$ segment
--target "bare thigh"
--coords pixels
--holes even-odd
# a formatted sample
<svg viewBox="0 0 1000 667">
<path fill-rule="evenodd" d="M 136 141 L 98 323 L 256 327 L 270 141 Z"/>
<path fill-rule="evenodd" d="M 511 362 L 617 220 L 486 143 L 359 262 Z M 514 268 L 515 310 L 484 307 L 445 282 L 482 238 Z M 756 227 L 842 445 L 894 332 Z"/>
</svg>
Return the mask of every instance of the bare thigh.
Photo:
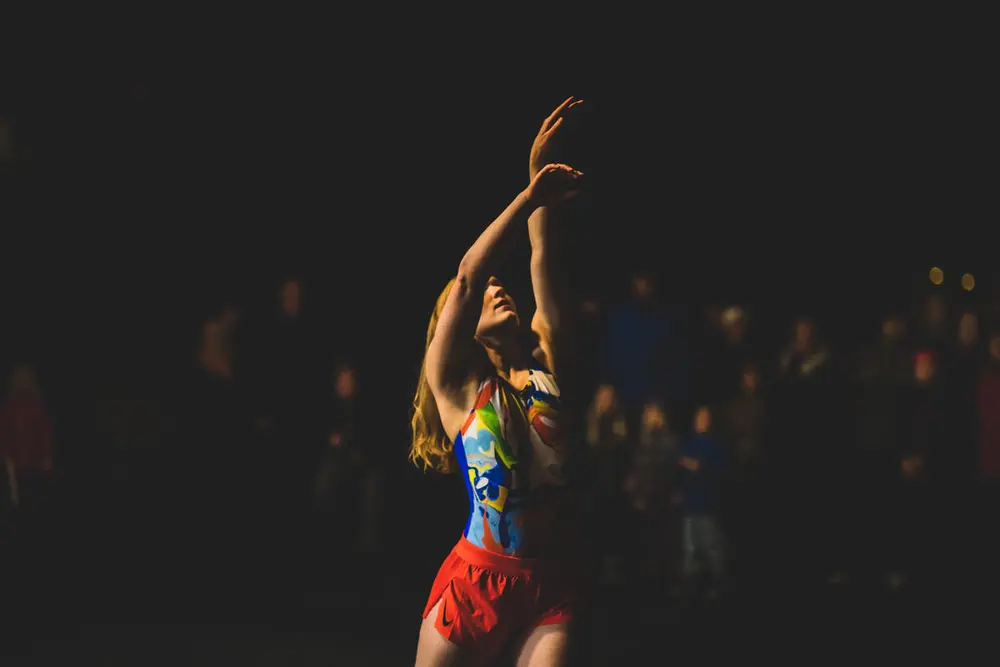
<svg viewBox="0 0 1000 667">
<path fill-rule="evenodd" d="M 479 667 L 485 664 L 477 659 L 466 650 L 444 638 L 436 629 L 435 623 L 441 602 L 440 599 L 433 607 L 427 617 L 423 619 L 420 629 L 416 658 L 415 667 Z"/>
<path fill-rule="evenodd" d="M 517 667 L 567 667 L 569 654 L 569 628 L 567 624 L 553 624 L 540 626 L 533 629 L 525 639 L 518 654 Z"/>
</svg>

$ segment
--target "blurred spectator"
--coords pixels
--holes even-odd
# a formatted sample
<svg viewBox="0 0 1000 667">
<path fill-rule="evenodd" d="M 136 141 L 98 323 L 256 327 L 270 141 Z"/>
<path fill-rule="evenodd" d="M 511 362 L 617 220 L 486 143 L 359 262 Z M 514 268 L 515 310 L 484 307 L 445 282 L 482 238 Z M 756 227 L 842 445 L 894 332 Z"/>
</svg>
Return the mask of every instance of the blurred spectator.
<svg viewBox="0 0 1000 667">
<path fill-rule="evenodd" d="M 743 308 L 736 306 L 730 306 L 723 309 L 708 311 L 709 332 L 704 338 L 704 348 L 699 355 L 700 359 L 698 376 L 699 386 L 697 392 L 698 400 L 715 405 L 724 405 L 740 393 L 741 371 L 745 363 L 752 361 L 752 354 L 747 338 L 747 315 Z"/>
<path fill-rule="evenodd" d="M 883 319 L 881 335 L 875 343 L 864 348 L 860 357 L 856 381 L 857 409 L 856 447 L 849 477 L 855 489 L 851 530 L 849 536 L 852 552 L 851 569 L 864 578 L 884 578 L 888 572 L 890 553 L 889 527 L 893 525 L 901 452 L 907 435 L 905 395 L 912 383 L 913 371 L 913 353 L 905 342 L 905 321 L 897 314 L 889 314 Z"/>
<path fill-rule="evenodd" d="M 721 590 L 725 575 L 725 547 L 720 515 L 725 468 L 725 452 L 723 446 L 712 434 L 712 413 L 708 407 L 703 406 L 694 411 L 693 434 L 682 442 L 679 452 L 680 477 L 680 504 L 682 516 L 682 548 L 683 554 L 682 573 L 685 598 L 690 599 L 695 594 L 703 562 L 706 566 L 710 584 L 709 599 L 716 598 Z"/>
<path fill-rule="evenodd" d="M 794 323 L 791 341 L 779 358 L 778 372 L 770 405 L 774 472 L 772 491 L 778 504 L 793 514 L 788 518 L 800 526 L 795 535 L 784 532 L 778 535 L 787 542 L 775 548 L 791 557 L 790 575 L 795 567 L 802 568 L 800 575 L 813 576 L 817 569 L 825 570 L 834 567 L 829 561 L 838 559 L 830 549 L 835 539 L 829 520 L 837 514 L 842 471 L 840 466 L 846 443 L 840 440 L 835 425 L 846 418 L 846 409 L 839 415 L 835 401 L 836 391 L 829 347 L 819 340 L 812 319 L 803 316 Z"/>
<path fill-rule="evenodd" d="M 49 491 L 50 477 L 53 467 L 52 444 L 52 423 L 42 399 L 41 388 L 34 368 L 28 364 L 22 364 L 15 367 L 9 378 L 7 396 L 0 411 L 0 452 L 6 468 L 9 502 L 15 507 L 33 509 L 44 506 Z"/>
<path fill-rule="evenodd" d="M 763 437 L 766 414 L 764 398 L 761 393 L 759 373 L 756 364 L 749 362 L 744 365 L 740 374 L 740 391 L 727 405 L 723 427 L 728 445 L 732 448 L 731 469 L 731 477 L 746 483 L 761 480 L 765 457 Z"/>
<path fill-rule="evenodd" d="M 596 519 L 604 535 L 602 542 L 604 553 L 599 554 L 603 568 L 603 578 L 610 583 L 623 578 L 622 567 L 623 547 L 626 536 L 621 520 L 627 511 L 623 498 L 623 485 L 629 456 L 628 439 L 629 434 L 627 420 L 618 399 L 618 394 L 614 386 L 605 384 L 598 388 L 587 416 L 587 441 L 590 446 L 594 473 L 592 479 L 596 509 Z"/>
<path fill-rule="evenodd" d="M 902 388 L 908 385 L 912 375 L 912 352 L 908 350 L 904 340 L 905 322 L 898 314 L 890 314 L 883 319 L 881 335 L 876 344 L 864 347 L 859 363 L 857 376 L 858 416 L 857 441 L 863 456 L 878 456 L 877 452 L 895 451 L 899 435 L 898 430 L 899 398 Z"/>
<path fill-rule="evenodd" d="M 764 550 L 762 537 L 765 527 L 766 455 L 764 439 L 765 433 L 766 406 L 760 387 L 759 373 L 756 364 L 746 363 L 742 369 L 740 391 L 726 406 L 721 430 L 725 435 L 725 444 L 730 448 L 727 497 L 725 515 L 732 555 L 731 561 L 734 567 L 744 565 L 760 572 L 755 566 Z"/>
<path fill-rule="evenodd" d="M 912 576 L 926 574 L 927 552 L 932 543 L 929 539 L 934 526 L 927 520 L 933 499 L 929 485 L 934 480 L 936 455 L 949 439 L 942 389 L 937 377 L 937 362 L 931 349 L 920 349 L 913 357 L 913 384 L 909 391 L 906 414 L 909 418 L 908 427 L 905 431 L 899 466 L 902 484 L 897 499 L 898 503 L 894 531 L 896 536 L 894 568 L 888 579 L 889 588 L 896 589 L 909 581 Z"/>
<path fill-rule="evenodd" d="M 626 482 L 626 488 L 632 509 L 638 519 L 635 532 L 640 570 L 645 578 L 655 580 L 673 579 L 678 561 L 675 535 L 679 527 L 674 520 L 674 501 L 677 490 L 677 463 L 679 440 L 669 422 L 665 408 L 661 402 L 654 400 L 647 403 L 644 407 L 638 442 Z"/>
<path fill-rule="evenodd" d="M 237 360 L 235 338 L 241 319 L 240 309 L 230 303 L 223 306 L 203 323 L 200 345 L 197 352 L 197 372 L 187 400 L 188 413 L 184 422 L 184 435 L 180 440 L 175 462 L 176 472 L 187 483 L 189 491 L 182 499 L 193 520 L 203 521 L 209 531 L 210 511 L 222 511 L 224 504 L 243 504 L 247 499 L 236 491 L 235 484 L 244 480 L 243 465 L 247 456 L 246 446 L 248 431 L 245 424 L 247 418 L 241 388 L 235 381 Z"/>
<path fill-rule="evenodd" d="M 272 471 L 276 486 L 277 499 L 287 511 L 303 517 L 308 507 L 316 469 L 314 443 L 323 430 L 322 418 L 325 377 L 320 369 L 327 367 L 318 343 L 319 334 L 306 316 L 303 280 L 294 276 L 282 282 L 278 294 L 276 316 L 265 324 L 254 347 L 251 371 L 257 427 L 267 429 L 273 449 L 272 464 L 278 464 Z"/>
<path fill-rule="evenodd" d="M 218 315 L 209 319 L 204 323 L 198 355 L 198 360 L 203 371 L 210 375 L 227 381 L 232 379 L 235 350 L 234 339 L 237 326 L 239 322 L 239 310 L 231 304 L 224 307 Z"/>
<path fill-rule="evenodd" d="M 633 430 L 637 427 L 643 403 L 648 396 L 655 394 L 665 395 L 672 401 L 683 389 L 686 379 L 682 363 L 686 354 L 677 317 L 671 315 L 658 303 L 654 279 L 650 273 L 635 272 L 631 280 L 631 300 L 613 311 L 609 320 L 609 333 L 604 354 L 604 377 L 618 388 L 621 405 Z"/>
<path fill-rule="evenodd" d="M 922 348 L 931 350 L 939 361 L 950 351 L 952 339 L 948 324 L 947 304 L 942 293 L 938 292 L 932 292 L 926 296 L 917 332 L 917 345 Z"/>
<path fill-rule="evenodd" d="M 904 471 L 909 470 L 908 478 L 923 479 L 931 472 L 931 466 L 938 466 L 936 457 L 950 437 L 944 406 L 944 388 L 937 376 L 938 370 L 937 361 L 932 350 L 919 350 L 914 357 L 914 382 L 910 397 L 911 402 L 908 411 L 912 421 L 904 451 Z"/>
<path fill-rule="evenodd" d="M 377 457 L 369 448 L 370 443 L 359 441 L 357 406 L 358 390 L 356 369 L 349 361 L 341 361 L 335 369 L 333 377 L 333 393 L 329 410 L 327 434 L 314 489 L 314 499 L 318 508 L 329 514 L 340 527 L 336 532 L 341 536 L 348 534 L 357 536 L 357 546 L 365 551 L 375 551 L 381 542 L 380 529 L 383 471 Z M 329 531 L 329 526 L 320 529 Z"/>
<path fill-rule="evenodd" d="M 977 432 L 976 401 L 977 385 L 985 363 L 986 356 L 981 337 L 979 316 L 975 312 L 965 311 L 959 319 L 957 329 L 957 341 L 947 359 L 948 366 L 944 374 L 946 409 L 950 432 L 949 443 L 937 464 L 942 480 L 950 489 L 948 497 L 957 502 L 957 507 L 964 506 L 970 499 L 959 500 L 964 489 L 968 489 L 975 475 L 977 452 Z"/>
</svg>

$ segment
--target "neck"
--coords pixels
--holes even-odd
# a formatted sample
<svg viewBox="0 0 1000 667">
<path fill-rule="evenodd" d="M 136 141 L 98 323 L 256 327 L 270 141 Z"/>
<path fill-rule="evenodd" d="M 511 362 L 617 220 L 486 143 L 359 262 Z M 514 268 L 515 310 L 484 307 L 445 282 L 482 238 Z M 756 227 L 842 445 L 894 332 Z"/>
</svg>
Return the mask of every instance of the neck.
<svg viewBox="0 0 1000 667">
<path fill-rule="evenodd" d="M 520 348 L 514 341 L 510 340 L 498 345 L 487 346 L 486 350 L 495 370 L 500 376 L 509 381 L 512 376 L 529 367 Z"/>
</svg>

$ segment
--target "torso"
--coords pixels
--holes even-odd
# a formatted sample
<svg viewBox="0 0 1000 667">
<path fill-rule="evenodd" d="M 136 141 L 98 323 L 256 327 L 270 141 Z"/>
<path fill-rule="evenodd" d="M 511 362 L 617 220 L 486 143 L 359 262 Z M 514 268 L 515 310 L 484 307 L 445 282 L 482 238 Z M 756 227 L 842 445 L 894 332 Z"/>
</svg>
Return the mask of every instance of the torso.
<svg viewBox="0 0 1000 667">
<path fill-rule="evenodd" d="M 454 440 L 455 450 L 470 498 L 470 514 L 463 534 L 470 542 L 489 551 L 515 557 L 536 557 L 553 553 L 555 540 L 567 523 L 566 476 L 567 451 L 559 388 L 553 375 L 541 367 L 530 370 L 530 381 L 520 392 L 500 377 L 489 377 L 479 385 L 474 406 Z"/>
</svg>

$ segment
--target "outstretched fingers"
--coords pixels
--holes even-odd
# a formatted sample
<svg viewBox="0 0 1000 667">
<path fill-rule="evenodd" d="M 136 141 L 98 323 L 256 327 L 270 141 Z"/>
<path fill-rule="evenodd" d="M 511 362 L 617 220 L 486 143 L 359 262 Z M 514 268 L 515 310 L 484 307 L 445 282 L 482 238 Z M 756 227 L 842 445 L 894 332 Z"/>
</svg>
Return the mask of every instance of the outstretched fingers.
<svg viewBox="0 0 1000 667">
<path fill-rule="evenodd" d="M 561 116 L 570 107 L 574 106 L 575 100 L 574 96 L 570 96 L 559 105 L 542 123 L 541 132 L 547 132 L 553 129 L 557 126 L 557 122 L 562 120 Z"/>
</svg>

